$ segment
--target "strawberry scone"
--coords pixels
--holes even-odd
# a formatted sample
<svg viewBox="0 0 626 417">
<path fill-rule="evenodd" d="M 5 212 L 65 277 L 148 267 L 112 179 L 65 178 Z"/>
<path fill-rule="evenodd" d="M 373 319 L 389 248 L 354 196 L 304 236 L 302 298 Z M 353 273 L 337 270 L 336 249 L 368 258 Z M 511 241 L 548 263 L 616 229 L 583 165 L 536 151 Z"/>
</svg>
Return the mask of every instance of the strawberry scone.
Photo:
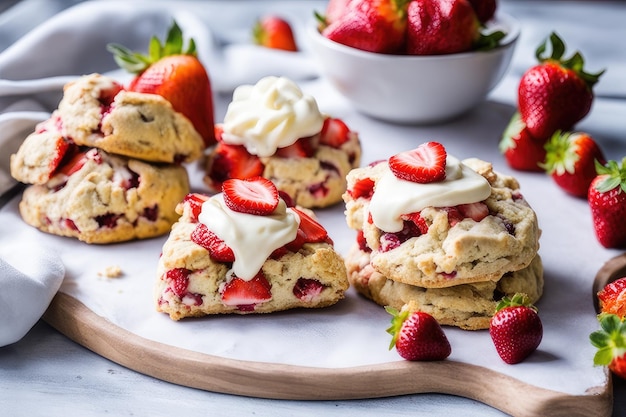
<svg viewBox="0 0 626 417">
<path fill-rule="evenodd" d="M 108 243 L 147 238 L 165 234 L 178 217 L 175 211 L 176 204 L 190 191 L 186 169 L 179 165 L 156 165 L 107 153 L 97 148 L 81 148 L 67 142 L 61 137 L 54 139 L 48 134 L 33 134 L 27 138 L 20 150 L 12 158 L 12 174 L 18 180 L 34 184 L 26 188 L 19 205 L 20 214 L 26 223 L 48 233 L 76 238 L 87 243 Z M 27 164 L 33 164 L 32 171 Z"/>
<path fill-rule="evenodd" d="M 360 164 L 361 146 L 357 133 L 349 129 L 342 120 L 324 115 L 320 112 L 314 98 L 306 94 L 292 81 L 283 77 L 265 77 L 253 85 L 242 85 L 235 90 L 223 122 L 216 125 L 216 138 L 218 142 L 207 159 L 205 182 L 212 190 L 218 192 L 226 179 L 233 178 L 241 179 L 260 176 L 270 179 L 280 191 L 289 195 L 296 205 L 308 208 L 321 208 L 340 202 L 346 187 L 346 174 Z"/>
<path fill-rule="evenodd" d="M 397 154 L 384 161 L 354 170 L 348 175 L 348 187 L 345 196 L 347 225 L 357 231 L 357 241 L 346 260 L 351 282 L 359 292 L 381 304 L 417 303 L 444 323 L 472 329 L 484 328 L 494 302 L 504 294 L 526 292 L 534 301 L 541 296 L 543 289 L 543 270 L 538 254 L 540 231 L 535 213 L 524 199 L 514 178 L 495 173 L 490 164 L 474 158 L 461 161 L 448 154 L 441 143 L 428 142 L 415 149 Z"/>
<path fill-rule="evenodd" d="M 167 313 L 173 320 L 216 314 L 233 313 L 237 314 L 266 313 L 296 308 L 316 308 L 330 306 L 342 299 L 349 285 L 343 258 L 334 250 L 332 242 L 325 229 L 303 209 L 289 206 L 273 183 L 266 178 L 257 177 L 248 179 L 229 179 L 224 182 L 222 192 L 211 197 L 194 193 L 188 195 L 176 208 L 181 217 L 172 227 L 169 237 L 164 245 L 158 266 L 155 299 L 157 311 Z"/>
<path fill-rule="evenodd" d="M 66 138 L 81 146 L 97 147 L 111 153 L 148 161 L 165 163 L 180 162 L 190 162 L 200 158 L 205 147 L 204 141 L 187 117 L 175 111 L 169 101 L 160 95 L 126 91 L 123 86 L 111 78 L 98 74 L 91 74 L 79 78 L 64 87 L 64 95 L 49 121 L 38 126 L 39 131 L 47 130 L 58 131 Z"/>
</svg>

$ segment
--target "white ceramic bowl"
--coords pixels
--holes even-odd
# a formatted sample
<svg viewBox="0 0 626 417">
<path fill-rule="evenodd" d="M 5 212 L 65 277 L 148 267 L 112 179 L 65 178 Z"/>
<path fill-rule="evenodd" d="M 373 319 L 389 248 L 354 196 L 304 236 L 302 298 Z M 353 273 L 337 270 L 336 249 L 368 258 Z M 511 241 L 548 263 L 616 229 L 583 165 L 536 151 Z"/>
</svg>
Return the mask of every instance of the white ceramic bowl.
<svg viewBox="0 0 626 417">
<path fill-rule="evenodd" d="M 323 37 L 318 31 L 315 23 L 311 23 L 307 29 L 311 40 L 310 46 L 317 59 L 321 71 L 340 93 L 348 99 L 357 110 L 372 117 L 395 123 L 410 124 L 425 124 L 446 121 L 464 113 L 480 103 L 502 78 L 509 66 L 520 31 L 519 22 L 507 15 L 501 14 L 490 24 L 490 28 L 503 30 L 507 35 L 496 49 L 484 52 L 479 51 L 446 55 L 420 56 L 387 55 L 367 52 L 343 45 Z"/>
</svg>

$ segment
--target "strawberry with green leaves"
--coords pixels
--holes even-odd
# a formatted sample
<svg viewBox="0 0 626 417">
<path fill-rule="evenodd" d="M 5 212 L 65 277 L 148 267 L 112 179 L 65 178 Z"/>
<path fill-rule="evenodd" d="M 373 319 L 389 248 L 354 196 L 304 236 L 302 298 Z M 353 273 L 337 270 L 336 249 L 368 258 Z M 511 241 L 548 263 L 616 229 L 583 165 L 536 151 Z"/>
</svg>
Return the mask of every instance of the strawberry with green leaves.
<svg viewBox="0 0 626 417">
<path fill-rule="evenodd" d="M 293 52 L 298 51 L 297 45 L 295 39 L 292 28 L 288 21 L 278 16 L 269 15 L 261 18 L 256 22 L 252 29 L 253 35 L 253 40 L 255 44 L 272 49 L 276 49 Z"/>
<path fill-rule="evenodd" d="M 174 109 L 188 118 L 202 137 L 206 146 L 212 145 L 215 141 L 214 128 L 214 113 L 211 83 L 205 68 L 198 58 L 194 40 L 190 38 L 188 46 L 184 48 L 184 41 L 182 32 L 179 26 L 174 22 L 169 30 L 164 45 L 155 36 L 150 40 L 148 55 L 136 53 L 121 45 L 115 44 L 108 45 L 109 51 L 113 53 L 115 61 L 123 68 L 135 75 L 126 88 L 130 91 L 160 95 L 169 101 Z"/>
<path fill-rule="evenodd" d="M 424 312 L 418 311 L 412 312 L 407 309 L 400 311 L 388 306 L 385 308 L 388 313 L 392 315 L 391 325 L 386 331 L 393 336 L 388 349 L 395 347 L 399 355 L 403 358 L 410 361 L 436 361 L 446 359 L 451 353 L 451 346 L 443 330 L 435 318 Z"/>
<path fill-rule="evenodd" d="M 532 136 L 521 118 L 519 112 L 515 112 L 504 132 L 501 140 L 499 144 L 499 150 L 503 154 L 508 165 L 515 170 L 534 172 L 543 172 L 544 170 L 541 166 L 545 159 L 546 154 L 545 145 L 548 139 L 538 139 Z"/>
<path fill-rule="evenodd" d="M 585 117 L 590 110 L 594 96 L 592 89 L 604 71 L 593 74 L 584 70 L 584 57 L 578 52 L 566 60 L 563 56 L 565 51 L 565 44 L 555 32 L 548 37 L 551 44 L 552 52 L 550 56 L 543 55 L 546 51 L 548 40 L 544 41 L 536 51 L 536 57 L 539 63 L 526 71 L 521 78 L 518 88 L 518 109 L 532 136 L 539 138 L 551 137 L 557 130 L 567 131 L 572 129 L 576 123 Z"/>
<path fill-rule="evenodd" d="M 595 234 L 599 242 L 606 248 L 622 248 L 626 246 L 626 157 L 620 162 L 610 160 L 604 165 L 596 163 L 597 176 L 590 185 L 587 198 L 590 206 Z"/>
<path fill-rule="evenodd" d="M 406 11 L 408 0 L 349 0 L 344 3 L 336 2 L 328 12 L 329 17 L 317 15 L 320 25 L 320 32 L 325 37 L 341 44 L 355 48 L 371 52 L 392 54 L 400 51 L 404 44 L 407 21 Z"/>
<path fill-rule="evenodd" d="M 626 380 L 626 322 L 614 314 L 604 314 L 597 315 L 601 329 L 590 334 L 590 341 L 592 345 L 598 349 L 594 357 L 594 364 L 597 366 L 607 366 L 616 375 Z"/>
<path fill-rule="evenodd" d="M 580 197 L 587 198 L 589 187 L 596 175 L 595 161 L 603 165 L 606 161 L 603 152 L 597 143 L 589 134 L 582 132 L 565 132 L 557 131 L 545 145 L 546 153 L 545 163 L 541 165 L 557 184 L 561 188 L 570 194 Z"/>
<path fill-rule="evenodd" d="M 489 332 L 497 352 L 503 361 L 508 364 L 515 364 L 523 361 L 538 348 L 543 336 L 543 328 L 541 320 L 538 315 L 536 307 L 531 304 L 525 294 L 517 293 L 511 298 L 505 297 L 498 303 L 495 313 L 490 321 Z"/>
</svg>

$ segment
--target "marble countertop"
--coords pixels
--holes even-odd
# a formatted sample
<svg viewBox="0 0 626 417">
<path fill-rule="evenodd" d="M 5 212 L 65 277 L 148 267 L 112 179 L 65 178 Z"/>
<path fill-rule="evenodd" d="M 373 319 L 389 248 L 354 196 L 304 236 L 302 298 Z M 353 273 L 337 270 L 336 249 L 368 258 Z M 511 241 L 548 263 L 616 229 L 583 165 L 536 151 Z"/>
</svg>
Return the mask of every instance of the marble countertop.
<svg viewBox="0 0 626 417">
<path fill-rule="evenodd" d="M 330 401 L 293 401 L 261 399 L 214 393 L 176 385 L 137 373 L 108 360 L 71 341 L 41 320 L 23 339 L 14 344 L 0 348 L 0 407 L 2 415 L 15 416 L 61 415 L 65 416 L 142 415 L 237 416 L 310 416 L 377 416 L 381 415 L 502 416 L 502 412 L 482 403 L 464 398 L 440 394 L 423 394 L 368 400 Z M 524 70 L 534 63 L 533 48 L 552 30 L 558 31 L 571 48 L 583 51 L 592 71 L 606 67 L 610 68 L 595 89 L 599 105 L 594 108 L 596 112 L 616 108 L 626 114 L 626 53 L 620 40 L 626 38 L 623 22 L 626 17 L 626 1 L 523 1 L 501 0 L 499 8 L 519 19 L 522 25 L 522 35 L 509 73 L 492 94 L 491 99 L 511 103 L 516 83 Z M 33 28 L 60 11 L 81 2 L 77 0 L 23 0 L 0 10 L 0 52 Z M 326 2 L 285 0 L 271 1 L 232 1 L 202 1 L 213 14 L 213 24 L 225 24 L 240 12 L 243 20 L 267 11 L 285 10 L 291 14 L 306 16 L 314 9 L 321 10 Z M 600 136 L 611 152 L 622 152 L 621 156 L 612 154 L 613 159 L 623 156 L 626 148 L 626 123 L 614 123 L 604 128 L 600 122 L 602 115 L 592 113 L 581 125 L 587 126 Z M 626 416 L 626 382 L 615 377 L 614 382 L 614 416 Z M 218 112 L 223 111 L 228 97 L 219 95 Z M 615 253 L 607 251 L 607 259 Z"/>
</svg>

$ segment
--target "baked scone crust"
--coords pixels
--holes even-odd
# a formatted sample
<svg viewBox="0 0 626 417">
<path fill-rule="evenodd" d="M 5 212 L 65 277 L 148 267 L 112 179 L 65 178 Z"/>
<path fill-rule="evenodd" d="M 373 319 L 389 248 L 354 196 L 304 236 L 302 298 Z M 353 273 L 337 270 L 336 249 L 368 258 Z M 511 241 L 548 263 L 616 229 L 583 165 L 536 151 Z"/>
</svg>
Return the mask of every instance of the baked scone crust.
<svg viewBox="0 0 626 417">
<path fill-rule="evenodd" d="M 484 201 L 491 214 L 479 222 L 467 217 L 451 227 L 446 210 L 428 207 L 419 213 L 429 226 L 427 233 L 411 238 L 394 249 L 381 252 L 380 238 L 385 233 L 369 221 L 369 197 L 352 198 L 349 192 L 344 193 L 347 224 L 353 229 L 362 231 L 368 246 L 372 249 L 371 264 L 377 272 L 394 281 L 426 288 L 441 288 L 464 284 L 499 280 L 504 273 L 526 268 L 534 258 L 539 248 L 540 230 L 535 212 L 523 198 L 517 181 L 512 177 L 496 173 L 489 163 L 473 158 L 462 161 L 468 166 L 486 178 L 492 187 L 491 195 Z M 347 178 L 349 191 L 359 181 L 368 178 L 376 183 L 386 168 L 386 163 L 382 162 L 375 165 L 357 169 L 350 172 Z"/>
<path fill-rule="evenodd" d="M 173 225 L 169 236 L 163 247 L 157 270 L 157 280 L 154 292 L 154 297 L 157 311 L 167 313 L 174 321 L 187 317 L 197 317 L 216 314 L 235 314 L 268 313 L 297 308 L 320 308 L 332 305 L 343 299 L 349 286 L 344 260 L 329 243 L 305 243 L 298 252 L 288 252 L 279 258 L 266 260 L 262 267 L 262 272 L 270 283 L 272 298 L 255 306 L 253 310 L 242 310 L 235 306 L 222 304 L 219 287 L 224 286 L 231 264 L 216 262 L 210 258 L 208 251 L 191 240 L 191 234 L 198 224 L 193 221 L 187 206 L 182 203 L 177 206 L 177 211 L 182 214 L 178 222 Z M 167 277 L 167 270 L 181 268 L 191 271 L 186 296 L 180 297 L 172 289 L 172 283 Z M 317 280 L 326 287 L 314 297 L 302 299 L 294 296 L 294 288 L 300 278 Z"/>
<path fill-rule="evenodd" d="M 491 318 L 495 311 L 496 305 L 502 296 L 512 296 L 516 293 L 525 293 L 534 304 L 543 294 L 543 268 L 540 256 L 536 255 L 528 266 L 517 271 L 505 273 L 499 280 L 456 285 L 452 287 L 438 288 L 425 288 L 391 280 L 374 269 L 370 263 L 370 253 L 363 251 L 355 244 L 346 257 L 346 265 L 351 286 L 360 294 L 382 306 L 391 306 L 399 310 L 406 304 L 410 311 L 421 311 L 431 314 L 440 324 L 454 326 L 467 330 L 487 329 Z"/>
<path fill-rule="evenodd" d="M 167 233 L 178 217 L 174 207 L 190 191 L 187 171 L 179 165 L 156 165 L 137 160 L 110 155 L 93 147 L 80 169 L 68 176 L 62 173 L 57 174 L 44 185 L 31 185 L 24 192 L 18 209 L 25 222 L 47 233 L 77 238 L 88 243 L 109 243 L 154 237 Z M 127 182 L 134 175 L 138 176 L 132 185 Z"/>
<path fill-rule="evenodd" d="M 190 121 L 183 114 L 176 112 L 166 99 L 158 95 L 133 92 L 122 90 L 116 93 L 118 87 L 114 80 L 99 74 L 91 74 L 79 78 L 64 87 L 64 95 L 51 119 L 50 128 L 60 127 L 62 135 L 82 146 L 97 147 L 108 152 L 152 162 L 190 162 L 201 158 L 204 148 L 203 140 Z M 112 103 L 103 102 L 103 97 L 108 97 L 114 94 Z"/>
</svg>

